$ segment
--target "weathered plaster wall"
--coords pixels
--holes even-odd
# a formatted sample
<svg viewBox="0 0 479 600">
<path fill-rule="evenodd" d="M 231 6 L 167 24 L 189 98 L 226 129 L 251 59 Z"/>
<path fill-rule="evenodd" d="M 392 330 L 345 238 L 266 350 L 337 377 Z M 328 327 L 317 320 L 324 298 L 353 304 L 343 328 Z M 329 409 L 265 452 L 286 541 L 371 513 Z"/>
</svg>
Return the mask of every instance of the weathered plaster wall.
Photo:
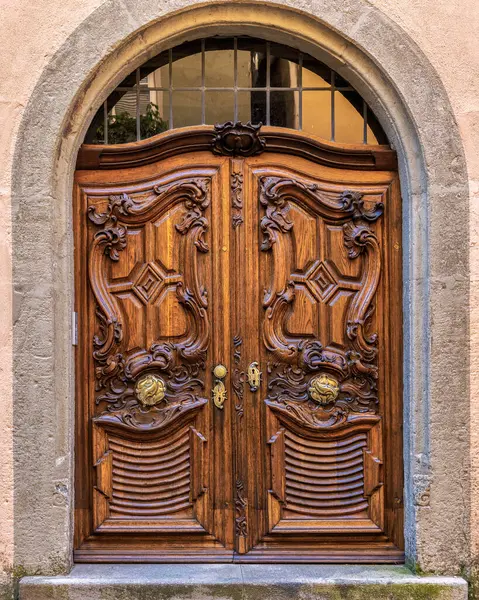
<svg viewBox="0 0 479 600">
<path fill-rule="evenodd" d="M 13 467 L 12 434 L 12 324 L 16 318 L 12 290 L 11 239 L 11 177 L 13 156 L 18 128 L 26 104 L 40 74 L 58 48 L 85 17 L 100 4 L 101 0 L 74 0 L 67 2 L 60 0 L 49 0 L 32 3 L 25 0 L 1 0 L 0 5 L 0 37 L 3 41 L 0 53 L 0 261 L 0 411 L 1 418 L 0 444 L 0 564 L 7 573 L 13 568 Z M 45 358 L 39 355 L 38 360 Z"/>
<path fill-rule="evenodd" d="M 411 0 L 370 0 L 373 4 L 397 22 L 416 42 L 427 56 L 443 81 L 459 125 L 466 155 L 470 189 L 470 339 L 464 342 L 470 344 L 470 383 L 471 415 L 470 429 L 471 441 L 471 484 L 470 493 L 472 558 L 479 562 L 479 404 L 476 400 L 479 392 L 479 76 L 479 46 L 475 41 L 479 32 L 479 6 L 476 0 L 449 1 L 445 0 L 416 2 Z"/>
<path fill-rule="evenodd" d="M 472 556 L 476 563 L 479 559 L 479 404 L 476 400 L 479 393 L 479 75 L 479 46 L 476 41 L 479 30 L 479 6 L 476 0 L 449 1 L 445 0 L 416 2 L 411 0 L 370 0 L 373 4 L 389 15 L 412 37 L 425 53 L 442 79 L 452 105 L 461 133 L 466 155 L 470 189 L 470 340 L 463 341 L 470 344 L 471 357 L 470 364 L 470 383 L 471 415 L 470 429 L 471 441 L 471 482 L 470 495 Z"/>
<path fill-rule="evenodd" d="M 28 100 L 45 67 L 55 53 L 79 24 L 100 5 L 111 4 L 124 19 L 130 19 L 130 2 L 90 0 L 38 0 L 34 3 L 18 0 L 0 0 L 0 34 L 3 41 L 0 65 L 0 111 L 2 126 L 0 132 L 0 280 L 2 301 L 0 305 L 0 408 L 3 426 L 0 433 L 0 551 L 5 570 L 11 570 L 13 563 L 13 513 L 12 394 L 12 337 L 11 324 L 20 314 L 11 307 L 11 226 L 10 199 L 12 164 L 19 126 Z M 466 530 L 471 515 L 477 523 L 479 514 L 479 406 L 476 410 L 474 400 L 479 388 L 479 211 L 477 207 L 479 196 L 479 48 L 476 41 L 479 33 L 479 9 L 474 0 L 372 0 L 371 4 L 391 18 L 414 40 L 438 72 L 452 104 L 455 117 L 460 127 L 469 171 L 471 195 L 471 356 L 471 415 L 473 479 L 473 495 L 469 493 L 468 482 L 464 482 L 463 522 Z M 353 0 L 335 0 L 333 7 L 348 25 L 349 33 L 360 32 L 364 24 Z M 45 356 L 40 346 L 33 350 L 32 359 L 44 362 L 46 370 L 50 369 L 52 356 Z M 441 281 L 439 286 L 463 287 L 465 282 L 451 278 L 448 282 Z M 479 527 L 473 531 L 473 552 L 479 555 Z M 458 436 L 469 436 L 469 430 L 466 423 L 456 424 Z M 445 392 L 443 402 L 450 404 L 456 400 L 447 395 L 447 373 L 444 378 Z M 294 2 L 297 8 L 308 11 L 310 1 Z M 41 289 L 34 308 L 42 316 Z M 17 311 L 22 311 L 22 289 L 18 289 Z M 51 227 L 50 215 L 45 214 L 45 220 L 38 227 Z M 37 380 L 31 394 L 34 399 L 36 389 L 42 391 L 42 382 Z M 132 30 L 139 25 L 137 21 L 123 26 L 125 31 Z M 62 94 L 61 90 L 44 89 L 44 95 Z M 41 189 L 38 197 L 32 188 L 31 202 L 41 201 Z M 444 328 L 451 327 L 450 336 L 455 337 L 454 324 L 444 323 Z M 75 79 L 65 74 L 65 85 Z M 458 469 L 458 465 L 450 464 L 451 472 Z M 95 44 L 95 40 L 85 39 L 85 44 Z M 391 44 L 391 39 L 383 39 L 380 43 Z M 397 53 L 401 53 L 401 47 L 395 41 Z M 439 500 L 447 506 L 447 496 Z M 62 461 L 62 453 L 58 452 L 58 460 Z M 460 365 L 462 372 L 468 365 Z M 465 533 L 464 544 L 469 543 Z M 35 125 L 42 129 L 43 122 Z M 356 26 L 350 26 L 355 18 Z M 29 203 L 28 195 L 23 202 Z"/>
</svg>

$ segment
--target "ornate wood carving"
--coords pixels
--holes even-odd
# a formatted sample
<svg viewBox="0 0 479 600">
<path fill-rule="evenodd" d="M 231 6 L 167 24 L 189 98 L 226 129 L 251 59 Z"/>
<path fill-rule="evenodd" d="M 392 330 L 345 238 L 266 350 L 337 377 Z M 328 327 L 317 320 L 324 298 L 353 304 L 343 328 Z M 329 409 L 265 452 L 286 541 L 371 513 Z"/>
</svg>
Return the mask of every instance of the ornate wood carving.
<svg viewBox="0 0 479 600">
<path fill-rule="evenodd" d="M 234 122 L 230 121 L 223 124 L 216 124 L 214 128 L 215 134 L 211 148 L 213 153 L 223 155 L 234 157 L 247 157 L 259 154 L 264 151 L 266 145 L 266 141 L 260 134 L 261 124 Z"/>
<path fill-rule="evenodd" d="M 336 193 L 320 190 L 316 184 L 290 178 L 263 176 L 260 181 L 260 201 L 266 210 L 260 224 L 264 237 L 261 249 L 270 252 L 281 236 L 291 234 L 294 224 L 291 214 L 291 202 L 313 211 L 322 219 L 343 229 L 343 241 L 351 261 L 363 256 L 362 275 L 360 279 L 345 276 L 332 261 L 316 260 L 306 271 L 287 274 L 290 279 L 282 290 L 266 289 L 263 306 L 266 312 L 263 327 L 264 344 L 277 363 L 272 363 L 267 405 L 279 413 L 285 413 L 307 427 L 329 427 L 344 425 L 350 413 L 377 412 L 376 378 L 377 334 L 366 332 L 374 310 L 373 300 L 378 286 L 381 269 L 379 246 L 376 234 L 370 227 L 384 212 L 383 202 L 375 202 L 372 207 L 366 207 L 362 194 L 350 191 Z M 330 302 L 342 289 L 352 294 L 345 324 L 345 333 L 349 343 L 343 350 L 323 346 L 321 342 L 308 336 L 289 336 L 285 325 L 293 307 L 298 284 L 305 287 L 321 302 Z M 320 370 L 339 379 L 339 398 L 318 405 L 307 392 L 313 378 L 311 374 Z"/>
<path fill-rule="evenodd" d="M 401 515 L 400 348 L 400 258 L 395 242 L 401 239 L 399 188 L 394 173 L 367 173 L 391 151 L 367 148 L 344 149 L 269 127 L 254 132 L 231 123 L 226 127 L 167 132 L 149 142 L 99 150 L 100 170 L 76 173 L 76 248 L 79 322 L 77 440 L 77 521 L 75 561 L 103 560 L 126 561 L 358 562 L 399 562 L 402 558 Z M 210 374 L 219 362 L 231 373 L 223 381 L 228 394 L 222 411 L 209 400 L 216 380 Z M 248 366 L 256 365 L 264 376 L 251 388 L 246 385 Z M 423 493 L 417 504 L 427 503 L 428 489 Z M 176 153 L 174 160 L 151 164 Z M 112 170 L 122 165 L 132 167 L 122 172 Z M 287 159 L 277 155 L 287 146 Z M 353 173 L 354 164 L 365 171 Z"/>
<path fill-rule="evenodd" d="M 235 336 L 233 340 L 234 350 L 234 360 L 235 366 L 233 370 L 232 381 L 233 390 L 236 397 L 235 410 L 238 418 L 241 419 L 244 414 L 244 394 L 245 372 L 240 368 L 241 356 L 241 348 L 243 341 L 240 336 Z"/>
<path fill-rule="evenodd" d="M 189 160 L 188 153 L 212 150 L 212 146 L 216 143 L 217 132 L 214 126 L 204 126 L 202 127 L 174 129 L 157 136 L 132 144 L 123 144 L 114 146 L 102 145 L 82 145 L 77 160 L 77 169 L 121 169 L 139 167 L 166 159 L 180 152 Z M 261 127 L 261 137 L 265 142 L 262 151 L 270 153 L 280 153 L 304 158 L 314 163 L 336 168 L 355 169 L 361 171 L 373 171 L 378 169 L 391 170 L 397 169 L 397 159 L 395 151 L 387 146 L 371 146 L 363 145 L 343 147 L 325 140 L 313 139 L 304 133 L 279 127 Z"/>
<path fill-rule="evenodd" d="M 367 516 L 368 503 L 365 497 L 365 467 L 363 463 L 363 453 L 367 445 L 367 434 L 363 432 L 354 433 L 340 440 L 334 439 L 306 440 L 291 431 L 285 431 L 285 516 L 289 518 L 299 517 L 320 518 L 324 519 L 342 517 Z M 334 490 L 331 486 L 332 464 L 334 464 Z"/>
<path fill-rule="evenodd" d="M 202 406 L 207 400 L 199 395 L 204 386 L 203 375 L 205 354 L 209 341 L 206 289 L 198 283 L 195 252 L 208 252 L 208 246 L 204 238 L 208 223 L 204 214 L 210 203 L 209 179 L 203 178 L 190 178 L 154 186 L 151 192 L 134 197 L 125 193 L 110 196 L 106 211 L 98 213 L 95 206 L 88 207 L 88 220 L 103 228 L 95 234 L 90 252 L 90 284 L 97 303 L 99 334 L 94 337 L 94 358 L 96 369 L 97 404 L 108 403 L 106 410 L 94 419 L 99 423 L 116 424 L 122 428 L 143 429 L 156 429 L 164 427 L 179 416 Z M 177 300 L 189 315 L 190 333 L 178 343 L 156 342 L 147 348 L 122 349 L 122 315 L 115 294 L 111 292 L 105 275 L 108 271 L 106 260 L 118 262 L 127 245 L 127 228 L 144 225 L 179 203 L 186 207 L 182 219 L 175 225 L 177 233 L 188 238 L 186 247 L 187 257 L 183 275 L 174 277 L 171 285 L 175 286 Z M 134 390 L 136 380 L 146 370 L 157 370 L 165 373 L 166 385 L 163 403 L 151 408 L 140 405 Z M 165 285 L 172 276 L 159 271 L 157 265 L 148 263 L 148 279 L 142 288 L 142 276 L 130 288 L 140 289 L 143 299 L 148 302 L 148 294 L 153 284 Z"/>
<path fill-rule="evenodd" d="M 108 442 L 113 455 L 112 499 L 109 505 L 110 513 L 116 517 L 137 519 L 144 517 L 155 518 L 191 512 L 190 493 L 191 486 L 190 477 L 190 433 L 188 427 L 183 427 L 166 440 L 147 441 L 143 440 L 126 440 L 119 436 L 111 435 Z"/>
<path fill-rule="evenodd" d="M 393 379 L 385 363 L 390 357 L 386 286 L 391 283 L 390 258 L 390 222 L 384 216 L 385 212 L 394 210 L 387 187 L 379 185 L 349 187 L 341 183 L 307 178 L 300 161 L 287 168 L 280 164 L 258 164 L 252 174 L 258 185 L 261 230 L 260 289 L 264 289 L 262 324 L 264 359 L 268 362 L 264 387 L 271 465 L 265 472 L 268 477 L 268 527 L 260 544 L 294 548 L 287 535 L 310 542 L 324 535 L 358 531 L 359 523 L 378 532 L 388 530 L 384 498 L 398 509 L 391 491 L 391 471 L 388 480 L 384 473 L 384 444 L 391 448 L 390 441 L 382 432 L 393 391 L 385 386 L 385 380 Z M 308 177 L 316 177 L 312 168 Z"/>
<path fill-rule="evenodd" d="M 231 182 L 232 210 L 232 222 L 233 228 L 236 228 L 243 223 L 243 218 L 242 214 L 243 208 L 243 175 L 241 171 L 232 170 L 231 175 Z"/>
<path fill-rule="evenodd" d="M 235 530 L 236 536 L 243 537 L 247 537 L 247 528 L 246 505 L 246 501 L 244 495 L 244 485 L 243 481 L 238 479 L 236 482 L 235 514 Z"/>
</svg>

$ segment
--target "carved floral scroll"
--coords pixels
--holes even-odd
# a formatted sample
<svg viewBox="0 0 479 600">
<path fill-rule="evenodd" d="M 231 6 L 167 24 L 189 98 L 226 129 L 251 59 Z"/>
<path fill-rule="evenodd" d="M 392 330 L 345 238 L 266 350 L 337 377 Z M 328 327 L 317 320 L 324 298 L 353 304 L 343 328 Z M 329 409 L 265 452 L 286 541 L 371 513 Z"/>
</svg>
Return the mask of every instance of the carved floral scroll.
<svg viewBox="0 0 479 600">
<path fill-rule="evenodd" d="M 371 207 L 366 207 L 362 193 L 347 190 L 339 193 L 321 190 L 316 184 L 291 178 L 264 176 L 260 178 L 260 202 L 266 211 L 260 223 L 263 234 L 262 251 L 280 255 L 285 252 L 281 236 L 288 236 L 294 227 L 291 211 L 291 202 L 306 206 L 325 221 L 342 227 L 344 245 L 350 260 L 362 260 L 362 273 L 359 283 L 353 286 L 345 324 L 345 338 L 349 344 L 345 352 L 333 347 L 323 347 L 320 341 L 309 336 L 288 336 L 285 324 L 296 299 L 296 284 L 293 275 L 278 289 L 273 289 L 281 283 L 276 274 L 273 279 L 273 288 L 265 291 L 263 335 L 264 343 L 270 354 L 268 396 L 265 402 L 275 412 L 312 429 L 339 426 L 364 414 L 377 413 L 378 341 L 377 334 L 369 331 L 369 324 L 374 313 L 374 300 L 381 273 L 381 260 L 378 239 L 371 225 L 381 217 L 384 207 L 382 202 L 377 202 Z M 339 394 L 328 403 L 317 403 L 311 395 L 310 383 L 318 373 L 330 374 L 339 384 Z M 328 269 L 322 264 L 318 263 L 313 269 Z M 304 282 L 308 275 L 302 275 Z"/>
<path fill-rule="evenodd" d="M 196 254 L 209 252 L 205 237 L 209 225 L 205 213 L 210 203 L 210 179 L 205 177 L 182 179 L 156 186 L 149 192 L 134 196 L 125 193 L 110 196 L 106 210 L 98 213 L 94 205 L 88 208 L 88 219 L 100 229 L 94 234 L 90 250 L 89 269 L 90 285 L 95 298 L 98 331 L 93 340 L 93 356 L 96 378 L 96 403 L 107 407 L 94 421 L 106 425 L 115 425 L 123 428 L 156 430 L 169 424 L 181 414 L 199 409 L 207 400 L 201 396 L 204 385 L 204 363 L 209 341 L 208 303 L 206 290 L 198 281 Z M 114 294 L 109 291 L 107 276 L 107 261 L 121 261 L 121 254 L 127 246 L 127 231 L 129 226 L 138 227 L 153 220 L 170 208 L 182 203 L 185 209 L 182 218 L 175 228 L 179 235 L 185 237 L 186 258 L 182 275 L 176 283 L 176 299 L 184 308 L 189 320 L 188 333 L 183 339 L 174 343 L 157 341 L 149 347 L 126 350 L 123 346 L 123 320 L 121 311 Z M 146 407 L 139 403 L 135 393 L 135 383 L 144 372 L 162 372 L 165 383 L 164 399 L 153 406 Z"/>
</svg>

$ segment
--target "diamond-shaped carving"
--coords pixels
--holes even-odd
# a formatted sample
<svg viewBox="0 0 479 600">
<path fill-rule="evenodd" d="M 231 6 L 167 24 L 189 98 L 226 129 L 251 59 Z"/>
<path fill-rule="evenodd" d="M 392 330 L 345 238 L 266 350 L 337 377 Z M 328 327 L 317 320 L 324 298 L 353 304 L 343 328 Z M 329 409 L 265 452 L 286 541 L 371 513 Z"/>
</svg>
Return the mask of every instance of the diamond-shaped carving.
<svg viewBox="0 0 479 600">
<path fill-rule="evenodd" d="M 146 304 L 156 295 L 159 289 L 163 285 L 163 280 L 159 272 L 148 263 L 141 271 L 136 281 L 132 287 L 133 290 L 142 301 Z"/>
<path fill-rule="evenodd" d="M 309 289 L 320 301 L 325 302 L 335 293 L 338 288 L 338 282 L 334 273 L 325 263 L 321 262 L 309 273 L 309 275 L 306 280 Z"/>
</svg>

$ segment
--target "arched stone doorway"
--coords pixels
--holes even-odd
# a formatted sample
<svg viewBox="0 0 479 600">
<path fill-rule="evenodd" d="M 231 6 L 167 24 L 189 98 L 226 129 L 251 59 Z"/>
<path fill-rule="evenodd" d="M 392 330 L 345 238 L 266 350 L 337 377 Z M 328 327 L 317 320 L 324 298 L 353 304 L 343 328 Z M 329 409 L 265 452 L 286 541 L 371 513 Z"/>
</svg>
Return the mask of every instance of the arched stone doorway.
<svg viewBox="0 0 479 600">
<path fill-rule="evenodd" d="M 344 73 L 372 107 L 398 152 L 405 207 L 405 247 L 406 419 L 406 532 L 408 557 L 426 569 L 452 570 L 464 562 L 461 482 L 465 472 L 459 468 L 449 471 L 448 464 L 463 464 L 467 451 L 467 349 L 463 343 L 467 318 L 467 188 L 464 162 L 456 127 L 438 77 L 418 49 L 379 12 L 360 2 L 348 13 L 338 13 L 325 2 L 319 2 L 310 10 L 323 19 L 265 3 L 200 7 L 157 20 L 157 6 L 130 6 L 121 19 L 117 9 L 103 7 L 84 22 L 44 72 L 25 114 L 16 151 L 14 178 L 14 209 L 17 215 L 14 230 L 14 274 L 16 287 L 24 292 L 23 310 L 16 324 L 15 377 L 15 417 L 16 494 L 26 493 L 25 487 L 34 486 L 38 491 L 28 507 L 15 506 L 17 562 L 36 568 L 52 569 L 54 558 L 67 565 L 71 555 L 71 438 L 67 432 L 72 420 L 73 375 L 70 327 L 71 307 L 71 225 L 69 201 L 75 154 L 94 111 L 124 75 L 166 44 L 186 38 L 190 27 L 205 36 L 221 22 L 233 34 L 238 27 L 274 39 L 281 33 L 291 36 L 301 48 Z M 46 525 L 55 532 L 41 548 L 32 542 L 32 514 L 41 530 Z M 41 311 L 28 302 L 35 297 L 31 272 L 52 283 L 41 290 Z M 55 368 L 31 360 L 31 350 L 39 348 Z M 41 379 L 40 400 L 31 414 L 28 399 Z M 45 85 L 60 91 L 56 98 L 41 99 Z M 27 451 L 22 440 L 33 439 L 42 452 Z M 117 22 L 119 26 L 104 32 L 103 22 Z M 445 386 L 454 403 L 442 403 Z M 59 496 L 52 507 L 50 500 L 56 484 Z M 80 53 L 85 37 L 93 41 Z M 449 541 L 442 551 L 438 536 Z M 164 5 L 165 16 L 173 8 Z M 461 436 L 454 435 L 461 424 Z"/>
</svg>

